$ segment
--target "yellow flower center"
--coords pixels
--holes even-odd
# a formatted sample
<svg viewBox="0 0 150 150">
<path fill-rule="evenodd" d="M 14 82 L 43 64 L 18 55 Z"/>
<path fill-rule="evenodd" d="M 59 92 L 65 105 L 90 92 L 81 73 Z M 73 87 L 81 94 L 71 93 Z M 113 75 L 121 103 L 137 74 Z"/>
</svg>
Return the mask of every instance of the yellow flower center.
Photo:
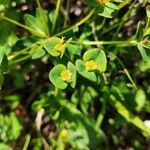
<svg viewBox="0 0 150 150">
<path fill-rule="evenodd" d="M 95 61 L 93 60 L 89 60 L 91 61 L 87 61 L 85 64 L 86 70 L 90 71 L 95 70 L 97 69 L 97 65 Z"/>
<path fill-rule="evenodd" d="M 58 43 L 55 47 L 56 51 L 60 53 L 63 53 L 65 50 L 65 44 L 61 43 L 59 45 Z"/>
<path fill-rule="evenodd" d="M 67 70 L 62 71 L 60 75 L 60 76 L 62 80 L 67 82 L 71 82 L 72 78 L 72 74 L 69 70 L 65 69 Z"/>
<path fill-rule="evenodd" d="M 67 130 L 64 129 L 60 131 L 60 137 L 64 139 L 68 136 L 68 134 Z"/>
<path fill-rule="evenodd" d="M 104 4 L 110 0 L 96 0 L 98 3 L 103 4 Z"/>
</svg>

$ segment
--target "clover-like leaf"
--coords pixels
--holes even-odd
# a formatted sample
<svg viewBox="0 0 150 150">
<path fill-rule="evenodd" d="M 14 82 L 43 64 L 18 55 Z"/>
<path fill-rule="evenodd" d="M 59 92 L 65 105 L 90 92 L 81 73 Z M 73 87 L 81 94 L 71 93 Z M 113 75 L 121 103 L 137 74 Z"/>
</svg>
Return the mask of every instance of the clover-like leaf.
<svg viewBox="0 0 150 150">
<path fill-rule="evenodd" d="M 37 22 L 38 24 L 45 33 L 47 36 L 49 33 L 48 23 L 48 19 L 47 12 L 46 11 L 40 8 L 37 8 L 36 12 L 36 16 Z"/>
<path fill-rule="evenodd" d="M 50 81 L 58 88 L 61 89 L 65 89 L 67 86 L 67 82 L 63 81 L 61 77 L 61 73 L 65 70 L 66 70 L 66 67 L 64 65 L 60 64 L 57 65 L 50 71 L 49 76 Z"/>
<path fill-rule="evenodd" d="M 95 82 L 96 80 L 97 82 L 97 78 L 95 73 L 94 72 L 90 72 L 86 69 L 85 62 L 84 62 L 81 60 L 77 60 L 76 63 L 76 67 L 78 72 L 84 77 L 90 80 Z"/>
<path fill-rule="evenodd" d="M 96 69 L 100 71 L 100 72 L 104 72 L 106 70 L 107 62 L 106 56 L 104 51 L 100 49 L 92 49 L 90 50 L 89 50 L 86 52 L 85 53 L 83 56 L 83 61 L 87 62 L 86 65 L 87 63 L 87 68 L 90 67 L 91 67 L 91 70 L 96 70 Z M 95 64 L 94 62 L 95 60 Z M 88 70 L 90 70 L 89 68 Z"/>
<path fill-rule="evenodd" d="M 34 29 L 32 31 L 30 30 L 31 33 L 37 36 L 39 36 L 38 32 L 39 34 L 40 32 L 40 37 L 45 37 L 46 35 L 43 30 L 41 26 L 39 24 L 36 18 L 31 15 L 27 14 L 25 16 L 25 24 L 31 28 L 32 29 Z"/>
<path fill-rule="evenodd" d="M 62 39 L 55 37 L 51 37 L 53 38 L 49 38 L 44 44 L 44 46 L 48 53 L 51 54 L 51 55 L 56 57 L 63 53 L 64 53 L 65 49 L 65 44 L 63 43 L 63 39 Z"/>
</svg>

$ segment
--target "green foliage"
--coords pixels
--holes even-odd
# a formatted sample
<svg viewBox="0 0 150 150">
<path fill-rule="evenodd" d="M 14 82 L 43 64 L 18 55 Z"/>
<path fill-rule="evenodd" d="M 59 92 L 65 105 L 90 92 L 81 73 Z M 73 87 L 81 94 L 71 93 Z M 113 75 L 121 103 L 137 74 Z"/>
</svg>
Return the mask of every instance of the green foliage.
<svg viewBox="0 0 150 150">
<path fill-rule="evenodd" d="M 6 116 L 0 115 L 0 140 L 4 142 L 5 143 L 13 141 L 17 139 L 21 133 L 22 127 L 19 121 L 15 115 L 16 114 L 12 113 L 11 114 Z"/>
<path fill-rule="evenodd" d="M 150 8 L 148 0 L 141 2 L 134 2 L 129 0 L 123 1 L 118 0 L 114 1 L 110 0 L 86 0 L 83 2 L 79 0 L 76 5 L 71 0 L 63 1 L 59 0 L 55 1 L 32 1 L 20 0 L 14 1 L 10 0 L 0 1 L 0 101 L 0 150 L 15 149 L 30 149 L 39 150 L 43 149 L 58 150 L 73 149 L 77 150 L 104 149 L 146 149 L 150 135 L 150 126 L 145 122 L 149 121 L 148 116 L 150 112 L 150 83 L 149 79 L 150 67 Z"/>
</svg>

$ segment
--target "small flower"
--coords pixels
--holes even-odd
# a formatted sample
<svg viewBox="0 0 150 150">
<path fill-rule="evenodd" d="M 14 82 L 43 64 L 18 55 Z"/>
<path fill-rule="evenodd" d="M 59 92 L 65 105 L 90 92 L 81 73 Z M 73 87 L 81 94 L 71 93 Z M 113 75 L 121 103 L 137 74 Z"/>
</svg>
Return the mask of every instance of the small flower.
<svg viewBox="0 0 150 150">
<path fill-rule="evenodd" d="M 96 70 L 97 69 L 97 65 L 95 61 L 93 60 L 89 60 L 91 61 L 87 61 L 85 64 L 86 70 L 91 71 Z"/>
<path fill-rule="evenodd" d="M 67 138 L 68 134 L 67 130 L 64 129 L 60 131 L 60 137 L 64 139 Z"/>
<path fill-rule="evenodd" d="M 59 43 L 61 44 L 57 44 L 55 47 L 56 51 L 60 53 L 63 53 L 65 50 L 65 44 L 63 43 Z"/>
<path fill-rule="evenodd" d="M 96 0 L 98 3 L 103 4 L 107 3 L 109 0 Z"/>
<path fill-rule="evenodd" d="M 67 70 L 62 71 L 60 75 L 60 76 L 62 80 L 67 82 L 71 82 L 72 78 L 72 74 L 69 70 L 65 69 Z"/>
</svg>

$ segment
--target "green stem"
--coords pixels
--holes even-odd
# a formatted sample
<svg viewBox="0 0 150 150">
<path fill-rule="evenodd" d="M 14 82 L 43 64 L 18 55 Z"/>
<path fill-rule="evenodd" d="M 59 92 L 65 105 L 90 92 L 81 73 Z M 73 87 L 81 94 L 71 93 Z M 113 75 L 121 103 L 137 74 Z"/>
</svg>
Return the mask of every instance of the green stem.
<svg viewBox="0 0 150 150">
<path fill-rule="evenodd" d="M 124 6 L 131 2 L 131 0 L 126 0 L 117 7 L 120 9 L 124 7 Z"/>
<path fill-rule="evenodd" d="M 137 87 L 131 76 L 129 72 L 125 67 L 121 60 L 115 55 L 118 61 L 123 68 L 124 71 L 126 75 L 134 87 L 136 90 L 137 88 Z"/>
<path fill-rule="evenodd" d="M 58 16 L 59 11 L 61 2 L 61 0 L 57 0 L 56 8 L 54 16 L 54 22 L 52 28 L 52 33 L 53 33 L 55 29 L 56 23 Z"/>
<path fill-rule="evenodd" d="M 128 10 L 122 18 L 121 21 L 118 22 L 120 22 L 116 32 L 114 35 L 113 39 L 115 39 L 117 36 L 120 30 L 124 23 L 128 18 L 128 17 L 132 10 L 134 5 L 135 5 L 135 1 L 134 1 L 131 6 L 130 6 Z"/>
<path fill-rule="evenodd" d="M 131 46 L 132 45 L 137 45 L 137 42 L 134 40 L 130 40 L 132 41 L 82 41 L 81 44 L 86 45 L 111 45 L 124 44 Z"/>
<path fill-rule="evenodd" d="M 31 55 L 27 55 L 25 56 L 20 58 L 13 61 L 9 63 L 9 65 L 13 65 L 21 62 L 25 60 L 26 60 L 31 57 Z"/>
<path fill-rule="evenodd" d="M 38 32 L 35 30 L 31 28 L 16 21 L 5 16 L 0 16 L 0 18 L 5 20 L 16 25 L 21 27 L 24 28 L 24 29 L 30 31 L 28 32 L 37 33 L 35 34 L 41 37 L 45 37 L 46 39 L 45 35 L 41 34 L 43 33 Z"/>
<path fill-rule="evenodd" d="M 8 59 L 9 61 L 15 58 L 21 54 L 22 54 L 31 48 L 29 47 L 28 47 L 24 49 L 19 51 L 19 52 L 16 53 L 12 55 L 8 56 Z"/>
<path fill-rule="evenodd" d="M 25 143 L 23 147 L 23 150 L 27 150 L 31 137 L 31 135 L 29 133 L 26 137 L 26 139 Z"/>
<path fill-rule="evenodd" d="M 98 116 L 97 119 L 95 126 L 96 130 L 97 128 L 98 130 L 101 125 L 104 118 L 104 116 L 106 112 L 106 100 L 103 100 L 102 107 L 101 111 Z"/>
<path fill-rule="evenodd" d="M 40 9 L 41 7 L 40 0 L 36 0 L 37 5 Z"/>
<path fill-rule="evenodd" d="M 53 36 L 60 36 L 67 32 L 68 32 L 79 26 L 84 23 L 93 15 L 94 11 L 93 9 L 87 16 L 80 21 L 74 25 L 64 30 L 63 31 L 56 34 Z"/>
</svg>

